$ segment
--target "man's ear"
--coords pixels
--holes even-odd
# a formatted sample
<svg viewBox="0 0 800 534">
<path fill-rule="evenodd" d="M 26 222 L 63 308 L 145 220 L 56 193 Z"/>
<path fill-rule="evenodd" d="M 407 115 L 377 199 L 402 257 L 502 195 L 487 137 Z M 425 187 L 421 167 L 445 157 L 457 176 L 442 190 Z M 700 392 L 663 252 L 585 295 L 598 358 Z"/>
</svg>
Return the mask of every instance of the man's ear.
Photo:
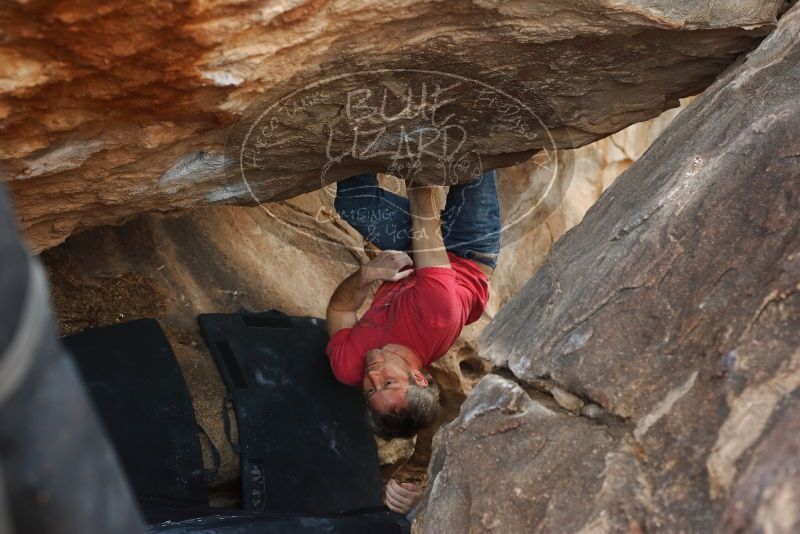
<svg viewBox="0 0 800 534">
<path fill-rule="evenodd" d="M 413 370 L 412 374 L 417 385 L 424 388 L 428 386 L 429 384 L 428 380 L 420 370 Z"/>
</svg>

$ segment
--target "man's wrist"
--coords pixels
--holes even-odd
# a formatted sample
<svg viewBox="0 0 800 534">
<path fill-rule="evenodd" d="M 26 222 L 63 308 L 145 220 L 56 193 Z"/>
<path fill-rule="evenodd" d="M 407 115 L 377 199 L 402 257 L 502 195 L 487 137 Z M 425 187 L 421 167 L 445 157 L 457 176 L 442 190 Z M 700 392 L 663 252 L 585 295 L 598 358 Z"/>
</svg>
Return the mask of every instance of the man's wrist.
<svg viewBox="0 0 800 534">
<path fill-rule="evenodd" d="M 358 284 L 362 287 L 368 287 L 372 285 L 376 280 L 373 274 L 370 274 L 371 269 L 366 266 L 362 266 L 356 273 L 357 279 Z"/>
</svg>

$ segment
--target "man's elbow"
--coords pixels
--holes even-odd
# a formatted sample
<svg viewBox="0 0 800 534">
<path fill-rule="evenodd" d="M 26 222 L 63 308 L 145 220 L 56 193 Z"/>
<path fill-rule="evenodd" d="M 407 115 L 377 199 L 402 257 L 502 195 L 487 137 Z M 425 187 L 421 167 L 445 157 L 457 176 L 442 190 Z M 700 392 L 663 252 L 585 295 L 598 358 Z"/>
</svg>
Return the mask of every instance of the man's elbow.
<svg viewBox="0 0 800 534">
<path fill-rule="evenodd" d="M 355 311 L 350 311 L 338 310 L 329 308 L 327 315 L 327 323 L 329 336 L 333 337 L 338 332 L 343 329 L 352 327 L 356 324 L 358 319 Z"/>
</svg>

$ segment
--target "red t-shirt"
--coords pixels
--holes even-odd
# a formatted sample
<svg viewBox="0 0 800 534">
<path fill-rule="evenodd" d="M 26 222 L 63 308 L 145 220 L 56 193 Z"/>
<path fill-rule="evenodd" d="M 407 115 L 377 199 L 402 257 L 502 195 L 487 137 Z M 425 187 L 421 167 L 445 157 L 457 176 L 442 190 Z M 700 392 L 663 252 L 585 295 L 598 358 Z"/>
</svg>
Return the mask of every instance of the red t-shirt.
<svg viewBox="0 0 800 534">
<path fill-rule="evenodd" d="M 415 269 L 415 274 L 396 282 L 384 282 L 379 288 L 369 309 L 353 327 L 340 330 L 330 339 L 326 350 L 335 377 L 345 384 L 360 385 L 363 378 L 366 352 L 392 343 L 404 346 L 415 352 L 421 359 L 424 367 L 445 354 L 459 335 L 464 325 L 472 323 L 480 317 L 488 300 L 488 279 L 474 262 L 448 253 L 452 268 L 432 267 Z"/>
</svg>

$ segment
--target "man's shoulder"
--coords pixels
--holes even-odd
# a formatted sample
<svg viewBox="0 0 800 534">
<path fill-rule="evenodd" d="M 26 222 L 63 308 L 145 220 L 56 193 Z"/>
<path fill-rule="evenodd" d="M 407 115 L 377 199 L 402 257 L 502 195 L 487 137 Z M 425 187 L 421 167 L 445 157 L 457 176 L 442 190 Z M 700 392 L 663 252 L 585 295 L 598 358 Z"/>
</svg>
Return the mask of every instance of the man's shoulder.
<svg viewBox="0 0 800 534">
<path fill-rule="evenodd" d="M 326 353 L 329 359 L 331 368 L 334 375 L 340 382 L 350 385 L 358 385 L 363 375 L 364 360 L 352 338 L 352 328 L 346 328 L 339 331 L 330 338 L 326 347 Z"/>
</svg>

